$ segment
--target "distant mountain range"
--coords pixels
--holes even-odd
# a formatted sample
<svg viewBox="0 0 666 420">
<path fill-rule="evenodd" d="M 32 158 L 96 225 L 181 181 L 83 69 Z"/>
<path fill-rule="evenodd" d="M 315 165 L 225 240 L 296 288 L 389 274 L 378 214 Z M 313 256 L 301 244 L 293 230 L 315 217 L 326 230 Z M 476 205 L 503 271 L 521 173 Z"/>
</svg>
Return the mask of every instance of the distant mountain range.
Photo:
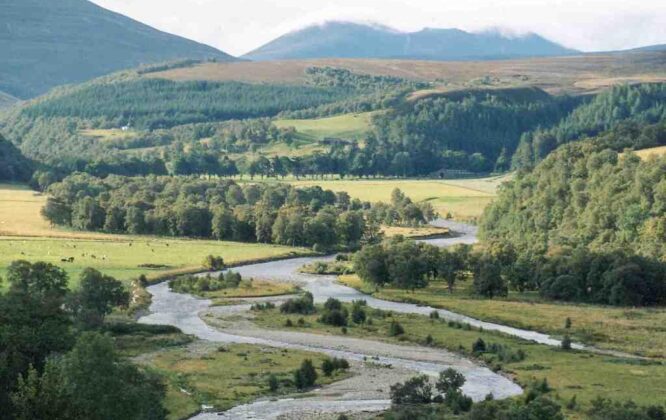
<svg viewBox="0 0 666 420">
<path fill-rule="evenodd" d="M 184 58 L 203 59 L 232 60 L 231 56 L 214 48 L 177 36 L 162 32 L 124 16 L 107 10 L 85 0 L 0 0 L 0 90 L 10 95 L 24 99 L 38 95 L 57 85 L 79 82 L 126 68 L 132 68 L 141 65 Z"/>
<path fill-rule="evenodd" d="M 437 60 L 486 60 L 528 57 L 558 56 L 578 54 L 578 51 L 564 47 L 533 33 L 514 36 L 505 35 L 498 31 L 489 31 L 477 33 L 466 32 L 458 29 L 432 29 L 428 28 L 412 33 L 400 32 L 383 26 L 341 22 L 328 22 L 323 24 L 310 26 L 284 35 L 247 54 L 242 58 L 258 61 L 296 59 L 335 58 L 379 58 Z"/>
</svg>

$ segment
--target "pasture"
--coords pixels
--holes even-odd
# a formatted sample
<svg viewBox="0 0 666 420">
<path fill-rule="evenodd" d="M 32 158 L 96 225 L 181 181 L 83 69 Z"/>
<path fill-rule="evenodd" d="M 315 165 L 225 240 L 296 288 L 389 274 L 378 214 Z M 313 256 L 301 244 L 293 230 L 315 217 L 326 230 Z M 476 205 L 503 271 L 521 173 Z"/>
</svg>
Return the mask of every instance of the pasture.
<svg viewBox="0 0 666 420">
<path fill-rule="evenodd" d="M 46 199 L 44 195 L 33 192 L 23 185 L 0 185 L 0 276 L 4 276 L 7 266 L 14 260 L 46 261 L 63 267 L 70 276 L 71 287 L 78 285 L 78 276 L 84 268 L 92 267 L 126 282 L 144 273 L 151 278 L 203 270 L 201 266 L 205 256 L 210 255 L 222 256 L 227 264 L 245 261 L 285 256 L 295 252 L 303 253 L 307 250 L 275 245 L 230 242 L 222 241 L 126 235 L 112 235 L 90 232 L 69 231 L 53 227 L 41 217 L 40 210 Z M 73 262 L 63 262 L 69 258 L 73 258 Z"/>
<path fill-rule="evenodd" d="M 495 196 L 498 186 L 503 182 L 510 179 L 510 175 L 494 177 L 471 179 L 449 180 L 423 180 L 385 179 L 369 180 L 365 179 L 357 180 L 296 180 L 288 181 L 293 185 L 301 187 L 318 186 L 338 192 L 345 191 L 353 198 L 358 198 L 364 201 L 377 202 L 389 202 L 393 190 L 397 187 L 415 202 L 429 201 L 442 217 L 450 213 L 454 219 L 465 220 L 473 220 L 480 216 L 487 205 Z"/>
<path fill-rule="evenodd" d="M 538 295 L 527 293 L 510 292 L 508 298 L 483 299 L 472 294 L 470 281 L 460 282 L 451 294 L 443 282 L 432 282 L 427 288 L 410 291 L 389 287 L 383 288 L 376 292 L 374 287 L 364 283 L 355 275 L 340 276 L 340 282 L 382 299 L 415 303 L 446 309 L 486 321 L 500 323 L 520 328 L 535 330 L 559 336 L 569 334 L 573 339 L 605 349 L 621 351 L 651 357 L 666 358 L 666 316 L 666 308 L 627 308 L 542 301 Z M 566 317 L 573 321 L 570 329 L 565 328 Z"/>
<path fill-rule="evenodd" d="M 314 119 L 279 119 L 274 121 L 275 125 L 280 128 L 285 128 L 292 127 L 296 129 L 298 137 L 313 141 L 320 141 L 326 138 L 336 138 L 348 140 L 362 140 L 363 136 L 371 129 L 371 119 L 377 112 L 366 112 L 364 113 L 353 113 L 324 118 Z"/>
</svg>

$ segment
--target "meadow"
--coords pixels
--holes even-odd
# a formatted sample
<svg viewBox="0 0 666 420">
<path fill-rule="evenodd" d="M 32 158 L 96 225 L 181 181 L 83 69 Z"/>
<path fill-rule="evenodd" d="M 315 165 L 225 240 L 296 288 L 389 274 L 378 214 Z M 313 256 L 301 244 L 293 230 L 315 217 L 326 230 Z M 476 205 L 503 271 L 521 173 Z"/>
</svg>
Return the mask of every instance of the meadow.
<svg viewBox="0 0 666 420">
<path fill-rule="evenodd" d="M 460 282 L 451 294 L 444 282 L 433 282 L 425 289 L 417 289 L 413 292 L 389 287 L 378 289 L 363 282 L 355 275 L 346 275 L 339 278 L 342 283 L 385 300 L 400 301 L 426 305 L 449 310 L 483 320 L 543 332 L 562 337 L 566 334 L 570 335 L 574 340 L 606 349 L 620 351 L 649 357 L 666 358 L 666 308 L 627 308 L 565 303 L 544 302 L 537 294 L 510 292 L 507 298 L 484 299 L 472 294 L 470 280 Z M 571 318 L 572 325 L 569 329 L 565 328 L 566 318 Z"/>
<path fill-rule="evenodd" d="M 40 216 L 40 210 L 46 199 L 44 195 L 32 191 L 21 185 L 6 185 L 0 185 L 0 276 L 4 276 L 7 266 L 14 260 L 45 261 L 58 265 L 65 269 L 70 276 L 71 286 L 77 286 L 79 273 L 87 267 L 92 267 L 126 282 L 143 274 L 152 279 L 202 270 L 203 259 L 208 255 L 222 256 L 227 264 L 306 253 L 305 249 L 274 245 L 207 240 L 127 235 L 110 235 L 99 233 L 63 230 L 52 226 Z M 74 262 L 62 262 L 71 257 Z"/>
<path fill-rule="evenodd" d="M 273 395 L 278 396 L 296 391 L 292 383 L 294 370 L 298 369 L 303 359 L 311 359 L 318 372 L 317 385 L 328 384 L 344 377 L 348 374 L 339 372 L 329 377 L 323 375 L 320 368 L 325 355 L 303 351 L 271 348 L 240 344 L 204 349 L 179 348 L 159 352 L 146 358 L 144 364 L 164 377 L 167 384 L 166 408 L 170 411 L 169 419 L 179 419 L 186 418 L 199 411 L 204 404 L 214 407 L 218 410 L 225 410 L 237 405 L 249 402 L 261 396 Z M 276 375 L 281 387 L 275 392 L 271 392 L 268 385 L 268 379 L 271 374 Z"/>
<path fill-rule="evenodd" d="M 351 197 L 372 202 L 390 202 L 391 193 L 395 188 L 399 188 L 414 202 L 429 201 L 436 211 L 443 217 L 450 213 L 453 218 L 461 220 L 473 220 L 479 217 L 487 205 L 495 196 L 498 186 L 503 182 L 510 179 L 510 175 L 504 175 L 486 178 L 447 180 L 385 179 L 337 180 L 294 180 L 288 181 L 293 185 L 300 187 L 317 186 L 335 191 L 346 191 Z"/>
<path fill-rule="evenodd" d="M 634 153 L 643 159 L 645 159 L 653 155 L 657 156 L 661 156 L 665 154 L 666 154 L 666 146 L 659 146 L 657 147 L 649 148 L 635 151 Z"/>
<path fill-rule="evenodd" d="M 377 112 L 366 112 L 364 113 L 353 113 L 324 118 L 314 119 L 279 119 L 274 121 L 275 125 L 280 128 L 286 128 L 293 127 L 297 132 L 297 137 L 313 141 L 320 141 L 326 138 L 337 138 L 349 140 L 362 140 L 364 135 L 370 130 L 372 118 Z"/>
</svg>

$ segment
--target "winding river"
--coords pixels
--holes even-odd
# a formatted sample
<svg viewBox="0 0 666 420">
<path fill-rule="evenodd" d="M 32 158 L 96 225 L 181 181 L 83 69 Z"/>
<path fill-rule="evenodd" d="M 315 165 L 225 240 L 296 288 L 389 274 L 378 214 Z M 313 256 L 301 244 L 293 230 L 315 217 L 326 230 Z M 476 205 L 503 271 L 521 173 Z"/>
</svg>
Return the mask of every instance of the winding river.
<svg viewBox="0 0 666 420">
<path fill-rule="evenodd" d="M 214 328 L 203 321 L 200 315 L 208 312 L 220 314 L 249 311 L 249 304 L 210 308 L 211 301 L 173 292 L 169 290 L 167 282 L 147 288 L 153 296 L 149 314 L 138 320 L 143 323 L 172 325 L 203 340 L 224 343 L 246 343 L 283 348 L 313 351 L 349 359 L 357 368 L 369 359 L 379 366 L 389 366 L 393 369 L 411 375 L 417 372 L 434 375 L 448 367 L 453 367 L 463 373 L 467 380 L 462 391 L 477 401 L 491 393 L 497 398 L 504 398 L 522 393 L 522 389 L 510 380 L 460 356 L 444 350 L 410 345 L 397 345 L 355 338 L 293 332 L 262 330 L 241 324 L 222 329 Z M 303 265 L 314 261 L 329 260 L 333 257 L 306 257 L 255 264 L 233 268 L 244 277 L 293 283 L 312 293 L 316 302 L 322 302 L 331 297 L 344 301 L 364 299 L 370 307 L 402 313 L 427 314 L 436 310 L 443 319 L 459 321 L 551 346 L 560 346 L 560 341 L 546 334 L 482 321 L 449 311 L 411 304 L 386 301 L 372 297 L 338 283 L 335 276 L 308 275 L 297 271 Z M 284 416 L 298 418 L 310 417 L 312 413 L 364 412 L 385 410 L 390 404 L 385 389 L 383 394 L 362 392 L 365 386 L 356 386 L 354 390 L 319 396 L 295 399 L 261 400 L 217 414 L 205 413 L 195 418 L 233 418 L 260 419 Z M 442 247 L 463 243 L 470 244 L 476 242 L 476 227 L 439 219 L 435 224 L 450 228 L 455 234 L 450 237 L 423 241 Z M 584 348 L 576 343 L 576 348 Z"/>
</svg>

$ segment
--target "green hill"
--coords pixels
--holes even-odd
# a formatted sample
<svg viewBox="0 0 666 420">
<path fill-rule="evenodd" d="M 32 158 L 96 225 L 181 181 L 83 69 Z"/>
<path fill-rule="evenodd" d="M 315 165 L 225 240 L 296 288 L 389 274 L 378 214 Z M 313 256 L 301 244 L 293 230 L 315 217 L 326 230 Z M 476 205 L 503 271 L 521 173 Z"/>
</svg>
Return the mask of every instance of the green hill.
<svg viewBox="0 0 666 420">
<path fill-rule="evenodd" d="M 217 49 L 160 31 L 121 15 L 107 10 L 85 0 L 0 0 L 0 49 L 2 56 L 0 63 L 0 90 L 22 99 L 36 96 L 55 86 L 83 81 L 122 69 L 136 67 L 140 65 L 186 58 L 195 59 L 213 59 L 225 61 L 234 59 Z"/>
</svg>

